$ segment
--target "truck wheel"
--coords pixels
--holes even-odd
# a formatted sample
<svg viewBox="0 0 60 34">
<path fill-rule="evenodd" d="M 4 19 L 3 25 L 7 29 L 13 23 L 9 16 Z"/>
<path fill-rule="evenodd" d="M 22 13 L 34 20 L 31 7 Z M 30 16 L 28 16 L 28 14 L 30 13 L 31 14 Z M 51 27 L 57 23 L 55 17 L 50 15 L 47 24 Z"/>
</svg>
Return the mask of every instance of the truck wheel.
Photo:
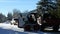
<svg viewBox="0 0 60 34">
<path fill-rule="evenodd" d="M 25 31 L 30 31 L 31 26 L 30 25 L 26 25 L 24 28 Z"/>
<path fill-rule="evenodd" d="M 54 25 L 53 27 L 53 31 L 58 31 L 59 27 L 59 25 Z"/>
<path fill-rule="evenodd" d="M 45 26 L 43 25 L 40 26 L 40 31 L 44 31 Z"/>
<path fill-rule="evenodd" d="M 37 31 L 40 29 L 39 25 L 34 25 L 34 30 Z"/>
</svg>

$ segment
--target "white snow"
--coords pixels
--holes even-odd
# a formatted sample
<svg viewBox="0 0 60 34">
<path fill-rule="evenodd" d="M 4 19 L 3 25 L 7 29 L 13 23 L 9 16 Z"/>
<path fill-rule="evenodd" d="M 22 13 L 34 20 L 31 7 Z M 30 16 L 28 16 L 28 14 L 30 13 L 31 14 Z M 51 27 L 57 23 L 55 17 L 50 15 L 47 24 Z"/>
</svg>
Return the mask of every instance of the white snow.
<svg viewBox="0 0 60 34">
<path fill-rule="evenodd" d="M 30 34 L 41 34 L 39 33 L 44 34 L 50 34 L 52 33 L 48 33 L 38 32 L 40 33 L 28 32 L 24 31 L 24 29 L 22 28 L 18 28 L 18 26 L 17 25 L 13 25 L 4 23 L 0 23 L 0 28 L 5 29 L 16 31 L 18 31 L 14 34 L 21 34 L 17 32 L 20 32 Z M 60 30 L 60 29 L 59 28 L 59 30 Z M 7 31 L 7 33 L 8 33 L 8 32 Z M 10 33 L 11 33 L 11 32 L 10 31 Z"/>
<path fill-rule="evenodd" d="M 11 30 L 15 31 L 20 32 L 31 34 L 37 34 L 39 33 L 27 32 L 23 30 L 25 29 L 21 28 L 17 28 L 19 27 L 17 25 L 13 25 L 4 23 L 0 23 L 0 28 L 5 29 Z"/>
<path fill-rule="evenodd" d="M 19 31 L 23 32 L 25 30 L 22 28 L 18 28 L 18 26 L 17 25 L 13 25 L 4 23 L 0 23 L 0 28 L 5 29 L 14 30 L 15 31 Z"/>
</svg>

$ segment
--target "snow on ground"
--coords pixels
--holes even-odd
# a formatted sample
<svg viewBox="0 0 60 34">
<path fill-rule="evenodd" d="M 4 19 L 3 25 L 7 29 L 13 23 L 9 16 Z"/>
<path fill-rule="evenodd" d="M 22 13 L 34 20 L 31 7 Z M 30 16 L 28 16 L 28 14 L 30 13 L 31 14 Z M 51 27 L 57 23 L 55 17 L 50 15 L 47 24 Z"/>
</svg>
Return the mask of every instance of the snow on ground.
<svg viewBox="0 0 60 34">
<path fill-rule="evenodd" d="M 17 31 L 19 31 L 23 32 L 25 30 L 22 28 L 18 28 L 18 26 L 16 25 L 11 25 L 10 23 L 8 24 L 4 23 L 0 23 L 0 28 L 5 29 Z M 51 28 L 45 28 L 45 30 L 54 30 Z M 59 30 L 60 32 L 60 29 Z"/>
<path fill-rule="evenodd" d="M 25 30 L 22 28 L 18 28 L 18 26 L 17 25 L 13 25 L 4 23 L 0 23 L 0 28 L 5 29 L 17 31 L 19 31 L 23 32 Z"/>
<path fill-rule="evenodd" d="M 23 28 L 18 28 L 18 26 L 15 25 L 7 24 L 6 23 L 0 23 L 0 28 L 2 28 L 0 29 L 0 33 L 3 33 L 4 32 L 4 34 L 7 33 L 7 34 L 25 34 L 26 33 L 26 34 L 57 34 L 57 33 L 54 32 L 54 33 L 42 32 L 41 31 L 39 33 L 36 33 L 36 32 L 26 32 L 26 31 L 25 32 Z M 1 30 L 2 29 L 2 30 Z M 59 34 L 59 33 L 58 34 Z"/>
<path fill-rule="evenodd" d="M 20 34 L 20 33 L 18 33 L 18 32 L 21 32 L 21 33 L 27 33 L 27 34 L 38 34 L 38 33 L 34 33 L 34 32 L 26 32 L 26 31 L 25 32 L 23 28 L 18 28 L 18 26 L 15 25 L 7 24 L 6 23 L 0 23 L 0 28 L 6 30 L 6 33 L 9 33 L 7 32 L 8 30 L 10 31 L 11 29 L 15 34 L 17 34 L 15 33 L 17 31 L 18 34 Z M 11 33 L 13 33 L 11 32 Z M 15 31 L 15 32 L 14 31 Z M 9 32 L 10 33 L 10 32 Z"/>
</svg>

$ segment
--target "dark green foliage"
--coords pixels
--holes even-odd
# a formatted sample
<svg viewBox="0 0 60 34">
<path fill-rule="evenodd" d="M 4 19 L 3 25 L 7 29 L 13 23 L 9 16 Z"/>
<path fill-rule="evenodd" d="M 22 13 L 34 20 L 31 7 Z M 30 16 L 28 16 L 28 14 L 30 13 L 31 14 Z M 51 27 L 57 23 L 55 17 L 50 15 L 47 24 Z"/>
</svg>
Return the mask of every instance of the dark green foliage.
<svg viewBox="0 0 60 34">
<path fill-rule="evenodd" d="M 12 13 L 8 13 L 7 18 L 7 20 L 12 20 Z"/>
<path fill-rule="evenodd" d="M 0 23 L 2 23 L 6 21 L 7 20 L 6 16 L 1 13 L 0 14 Z"/>
<path fill-rule="evenodd" d="M 13 18 L 17 18 L 22 17 L 22 15 L 20 11 L 21 10 L 14 9 L 13 12 Z"/>
<path fill-rule="evenodd" d="M 39 13 L 43 14 L 47 12 L 48 13 L 55 15 L 57 17 L 58 17 L 57 13 L 58 14 L 57 10 L 58 6 L 57 4 L 57 0 L 42 0 L 37 3 L 38 7 L 37 5 L 38 14 Z"/>
</svg>

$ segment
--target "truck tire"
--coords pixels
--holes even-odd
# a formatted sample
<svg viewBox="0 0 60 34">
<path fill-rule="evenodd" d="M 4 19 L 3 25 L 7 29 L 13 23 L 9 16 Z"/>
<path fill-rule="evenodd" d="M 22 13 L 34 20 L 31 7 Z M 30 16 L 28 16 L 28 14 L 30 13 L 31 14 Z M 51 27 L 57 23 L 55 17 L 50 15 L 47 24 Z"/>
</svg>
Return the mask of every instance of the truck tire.
<svg viewBox="0 0 60 34">
<path fill-rule="evenodd" d="M 58 31 L 59 27 L 59 25 L 54 25 L 53 27 L 53 31 Z"/>
<path fill-rule="evenodd" d="M 38 31 L 40 28 L 38 24 L 36 25 L 34 25 L 34 31 Z"/>
<path fill-rule="evenodd" d="M 29 25 L 25 25 L 24 30 L 25 31 L 31 31 L 30 28 L 32 27 Z"/>
<path fill-rule="evenodd" d="M 44 25 L 43 23 L 40 27 L 40 31 L 44 31 L 44 30 L 46 26 L 45 22 Z"/>
</svg>

